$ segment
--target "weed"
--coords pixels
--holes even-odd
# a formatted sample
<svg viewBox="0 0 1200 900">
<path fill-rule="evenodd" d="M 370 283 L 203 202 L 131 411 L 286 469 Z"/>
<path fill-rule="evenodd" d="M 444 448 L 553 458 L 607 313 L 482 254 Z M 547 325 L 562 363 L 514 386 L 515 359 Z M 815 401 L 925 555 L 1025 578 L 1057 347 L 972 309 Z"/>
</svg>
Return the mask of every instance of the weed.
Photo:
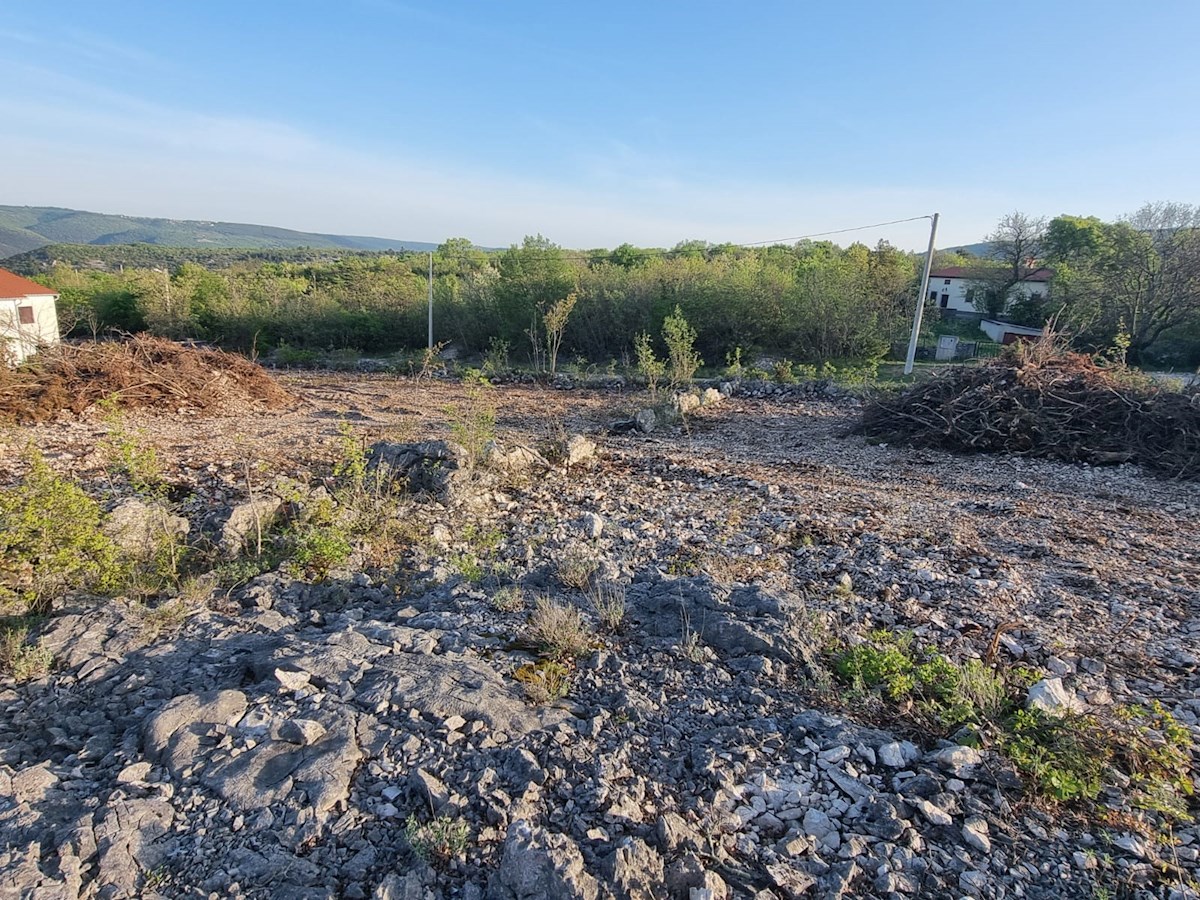
<svg viewBox="0 0 1200 900">
<path fill-rule="evenodd" d="M 413 367 L 413 375 L 419 381 L 432 379 L 436 373 L 440 371 L 444 372 L 445 368 L 440 359 L 440 355 L 447 345 L 447 342 L 439 342 L 430 347 L 426 347 L 422 352 L 419 364 Z"/>
<path fill-rule="evenodd" d="M 615 633 L 621 629 L 626 613 L 626 590 L 622 584 L 610 582 L 602 582 L 584 591 L 602 626 L 609 631 Z"/>
<path fill-rule="evenodd" d="M 577 607 L 554 602 L 548 598 L 540 598 L 537 603 L 529 624 L 531 639 L 546 652 L 556 659 L 575 658 L 583 656 L 592 648 L 592 638 Z"/>
<path fill-rule="evenodd" d="M 321 581 L 328 575 L 329 571 L 345 562 L 351 554 L 353 549 L 344 531 L 336 526 L 314 526 L 300 532 L 292 555 L 292 564 L 306 575 Z"/>
<path fill-rule="evenodd" d="M 508 585 L 500 588 L 495 591 L 490 599 L 491 605 L 500 612 L 514 612 L 524 609 L 526 605 L 526 600 L 520 588 L 514 585 Z"/>
<path fill-rule="evenodd" d="M 444 866 L 464 855 L 468 846 L 470 834 L 469 825 L 464 821 L 447 816 L 439 816 L 426 823 L 421 823 L 414 815 L 410 815 L 405 824 L 405 839 L 415 854 L 430 864 L 436 866 Z"/>
<path fill-rule="evenodd" d="M 511 370 L 509 360 L 509 356 L 511 349 L 511 343 L 496 336 L 492 336 L 489 341 L 488 347 L 485 353 L 483 365 L 483 372 L 490 376 L 496 376 L 508 374 Z"/>
<path fill-rule="evenodd" d="M 514 674 L 514 678 L 523 685 L 528 699 L 533 703 L 539 705 L 550 703 L 566 697 L 570 688 L 569 670 L 561 663 L 551 660 L 544 660 L 536 663 L 528 664 L 519 667 Z"/>
<path fill-rule="evenodd" d="M 129 430 L 114 397 L 109 397 L 99 403 L 107 433 L 99 447 L 108 456 L 110 466 L 119 474 L 125 476 L 135 493 L 151 496 L 159 496 L 165 492 L 162 467 L 154 448 L 144 444 L 144 435 Z"/>
<path fill-rule="evenodd" d="M 589 583 L 592 576 L 599 568 L 599 562 L 595 557 L 580 549 L 574 548 L 564 552 L 556 565 L 556 574 L 561 584 L 565 587 L 581 590 L 585 589 Z"/>
<path fill-rule="evenodd" d="M 170 871 L 165 865 L 161 865 L 153 869 L 146 870 L 143 875 L 143 888 L 156 891 L 167 886 L 170 881 Z"/>
<path fill-rule="evenodd" d="M 682 313 L 681 308 L 677 305 L 673 313 L 663 321 L 663 338 L 668 348 L 669 377 L 673 387 L 685 387 L 692 384 L 696 372 L 704 362 L 694 348 L 697 332 L 688 323 Z"/>
<path fill-rule="evenodd" d="M 685 605 L 681 602 L 680 611 L 681 625 L 680 652 L 685 658 L 694 663 L 703 663 L 706 655 L 699 631 L 693 630 L 690 615 Z"/>
<path fill-rule="evenodd" d="M 484 451 L 488 444 L 495 440 L 496 408 L 484 399 L 484 387 L 475 385 L 469 392 L 470 406 L 465 410 L 453 404 L 447 405 L 444 409 L 454 441 L 460 445 L 465 452 L 468 467 L 473 468 L 483 459 Z"/>
<path fill-rule="evenodd" d="M 1040 792 L 1056 800 L 1095 799 L 1103 786 L 1103 777 L 1111 758 L 1111 750 L 1095 738 L 1098 723 L 1092 718 L 1070 714 L 1059 717 L 1051 716 L 1036 710 L 1017 710 L 1002 744 L 1003 751 L 1020 771 L 1030 777 Z"/>
<path fill-rule="evenodd" d="M 666 363 L 656 357 L 649 334 L 643 332 L 635 338 L 634 347 L 638 372 L 646 379 L 652 402 L 657 399 L 657 391 L 659 382 L 666 372 Z"/>
<path fill-rule="evenodd" d="M 23 601 L 31 612 L 42 614 L 49 612 L 54 602 L 73 589 L 85 588 L 108 592 L 119 586 L 124 575 L 117 548 L 101 529 L 102 515 L 99 506 L 75 484 L 54 474 L 39 453 L 31 449 L 25 455 L 27 471 L 23 480 L 15 486 L 0 491 L 0 599 L 7 597 Z"/>
<path fill-rule="evenodd" d="M 496 528 L 485 530 L 472 523 L 465 526 L 463 530 L 463 539 L 467 545 L 467 549 L 453 553 L 449 557 L 449 564 L 467 580 L 473 583 L 480 583 L 489 572 L 502 570 L 508 568 L 494 561 L 503 539 L 503 534 Z"/>
<path fill-rule="evenodd" d="M 338 436 L 339 458 L 334 462 L 333 475 L 341 481 L 343 488 L 356 492 L 363 490 L 367 469 L 367 453 L 362 439 L 355 434 L 351 425 L 344 421 L 337 424 Z"/>
<path fill-rule="evenodd" d="M 470 551 L 458 551 L 449 555 L 448 562 L 451 567 L 467 581 L 477 585 L 484 579 L 484 568 L 478 557 Z"/>
<path fill-rule="evenodd" d="M 196 607 L 190 604 L 182 597 L 155 605 L 138 604 L 139 624 L 147 640 L 154 640 L 163 634 L 177 631 L 191 614 L 196 611 Z"/>
<path fill-rule="evenodd" d="M 19 623 L 0 626 L 0 672 L 7 674 L 19 683 L 43 676 L 50 671 L 53 661 L 53 653 L 39 641 L 32 644 L 29 640 L 29 624 Z"/>
<path fill-rule="evenodd" d="M 773 367 L 773 377 L 776 382 L 780 384 L 794 384 L 798 381 L 793 369 L 793 364 L 788 359 L 783 359 L 776 362 Z"/>
<path fill-rule="evenodd" d="M 742 359 L 742 348 L 738 345 L 734 350 L 727 353 L 726 358 L 726 363 L 725 376 L 732 379 L 739 379 L 746 373 L 746 368 L 743 364 Z"/>
</svg>

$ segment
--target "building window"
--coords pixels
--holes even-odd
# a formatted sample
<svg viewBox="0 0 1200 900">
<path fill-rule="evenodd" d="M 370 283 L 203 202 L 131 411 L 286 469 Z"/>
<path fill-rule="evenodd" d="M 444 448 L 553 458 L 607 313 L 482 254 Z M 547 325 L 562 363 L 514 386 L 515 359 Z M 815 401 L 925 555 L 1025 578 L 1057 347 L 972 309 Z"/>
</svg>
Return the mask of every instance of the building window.
<svg viewBox="0 0 1200 900">
<path fill-rule="evenodd" d="M 1030 296 L 1031 301 L 1036 303 L 1042 301 L 1042 294 L 1039 292 L 1033 292 Z"/>
<path fill-rule="evenodd" d="M 18 307 L 19 319 L 19 323 L 25 325 L 30 325 L 35 324 L 34 311 L 33 306 L 23 306 Z"/>
<path fill-rule="evenodd" d="M 951 283 L 951 279 L 947 278 L 948 279 L 944 279 L 944 284 L 946 285 L 950 285 Z"/>
<path fill-rule="evenodd" d="M 938 293 L 936 289 L 930 291 L 929 296 L 929 300 L 936 301 L 938 298 Z"/>
<path fill-rule="evenodd" d="M 968 302 L 973 302 L 975 293 L 975 288 L 968 288 L 965 297 Z"/>
<path fill-rule="evenodd" d="M 941 296 L 940 304 L 941 308 L 947 308 L 949 303 L 949 294 L 944 292 Z"/>
</svg>

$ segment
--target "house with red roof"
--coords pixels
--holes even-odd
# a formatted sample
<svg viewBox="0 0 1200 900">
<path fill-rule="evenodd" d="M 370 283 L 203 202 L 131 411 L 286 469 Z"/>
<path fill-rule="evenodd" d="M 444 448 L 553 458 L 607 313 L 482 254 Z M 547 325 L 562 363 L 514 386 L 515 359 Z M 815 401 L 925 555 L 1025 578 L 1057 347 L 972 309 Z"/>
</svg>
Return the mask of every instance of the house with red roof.
<svg viewBox="0 0 1200 900">
<path fill-rule="evenodd" d="M 41 347 L 57 343 L 59 339 L 58 322 L 56 308 L 57 294 L 48 288 L 0 268 L 0 363 L 21 364 Z"/>
<path fill-rule="evenodd" d="M 928 300 L 944 310 L 961 314 L 983 314 L 975 303 L 976 293 L 982 289 L 982 283 L 994 279 L 994 272 L 962 266 L 951 266 L 933 270 L 930 275 Z M 1039 300 L 1046 297 L 1053 274 L 1052 270 L 1045 268 L 1027 270 L 1009 292 L 1009 302 L 1016 300 L 1018 295 L 1022 295 L 1028 299 Z"/>
</svg>

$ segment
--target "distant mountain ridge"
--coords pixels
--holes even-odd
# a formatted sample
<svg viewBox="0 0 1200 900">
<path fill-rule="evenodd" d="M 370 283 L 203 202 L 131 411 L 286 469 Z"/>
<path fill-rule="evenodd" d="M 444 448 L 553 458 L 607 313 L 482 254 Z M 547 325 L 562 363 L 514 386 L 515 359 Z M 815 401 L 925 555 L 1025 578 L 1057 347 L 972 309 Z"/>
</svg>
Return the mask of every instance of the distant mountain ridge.
<svg viewBox="0 0 1200 900">
<path fill-rule="evenodd" d="M 63 208 L 0 205 L 0 259 L 26 252 L 51 244 L 80 244 L 103 245 L 141 243 L 173 247 L 257 249 L 313 248 L 376 251 L 399 250 L 433 250 L 436 243 L 397 240 L 377 237 L 310 233 L 264 225 L 139 217 L 99 213 Z"/>
</svg>

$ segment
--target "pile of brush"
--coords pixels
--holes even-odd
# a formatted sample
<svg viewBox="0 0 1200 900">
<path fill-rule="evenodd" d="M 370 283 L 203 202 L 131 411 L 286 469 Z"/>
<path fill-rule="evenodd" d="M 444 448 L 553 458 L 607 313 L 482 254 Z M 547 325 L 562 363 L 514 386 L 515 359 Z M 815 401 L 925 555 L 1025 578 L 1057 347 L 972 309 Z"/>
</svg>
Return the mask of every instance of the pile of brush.
<svg viewBox="0 0 1200 900">
<path fill-rule="evenodd" d="M 898 394 L 877 397 L 865 407 L 857 431 L 876 440 L 971 453 L 978 452 L 1010 453 L 1098 464 L 1133 462 L 1164 476 L 1200 479 L 1200 389 L 1171 390 L 1136 372 L 1067 350 L 1051 336 L 1034 343 L 1018 345 L 1002 356 L 977 367 L 954 367 Z"/>
<path fill-rule="evenodd" d="M 109 397 L 120 408 L 190 409 L 206 414 L 251 403 L 274 407 L 290 405 L 294 398 L 259 366 L 242 357 L 213 349 L 193 347 L 160 338 L 141 335 L 122 341 L 63 344 L 44 350 L 15 371 L 0 367 L 0 422 L 22 424 L 49 421 L 65 410 L 78 413 Z"/>
</svg>

